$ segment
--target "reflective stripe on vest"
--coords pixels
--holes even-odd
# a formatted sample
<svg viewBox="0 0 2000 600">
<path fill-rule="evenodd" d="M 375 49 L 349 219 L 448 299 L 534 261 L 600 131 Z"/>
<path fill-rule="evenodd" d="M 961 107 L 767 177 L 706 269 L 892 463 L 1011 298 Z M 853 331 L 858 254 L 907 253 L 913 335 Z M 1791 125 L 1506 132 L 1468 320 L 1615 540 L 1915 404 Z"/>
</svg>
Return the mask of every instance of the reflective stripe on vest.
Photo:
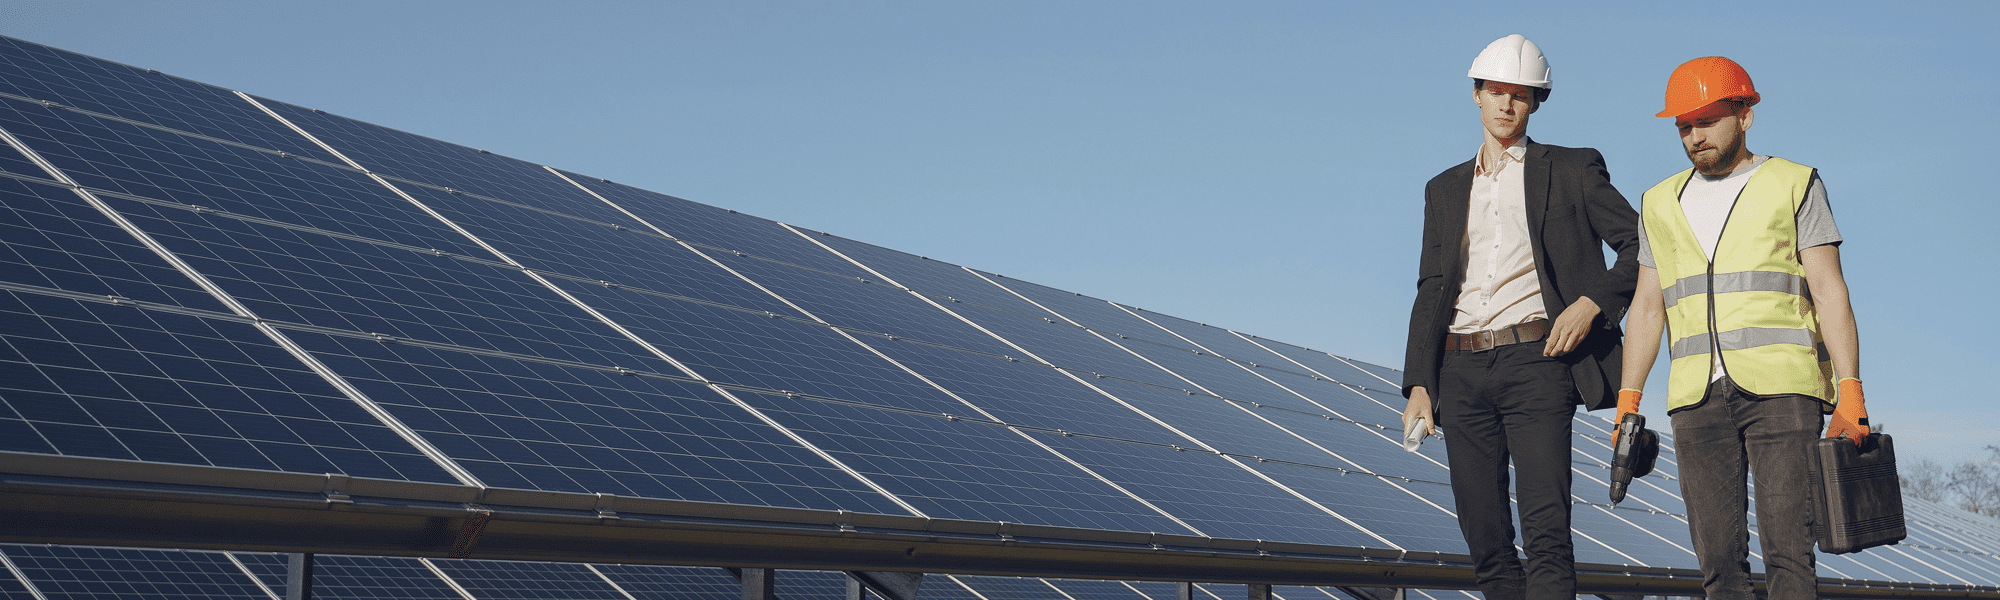
<svg viewBox="0 0 2000 600">
<path fill-rule="evenodd" d="M 1775 344 L 1789 344 L 1818 349 L 1823 348 L 1810 330 L 1775 328 L 1743 328 L 1719 333 L 1714 335 L 1703 333 L 1676 340 L 1670 348 L 1670 359 L 1676 359 L 1709 354 L 1713 346 L 1724 351 L 1739 350 Z"/>
<path fill-rule="evenodd" d="M 1647 190 L 1643 198 L 1642 221 L 1658 270 L 1670 341 L 1669 412 L 1698 405 L 1704 399 L 1717 357 L 1739 387 L 1757 395 L 1796 394 L 1827 400 L 1832 398 L 1831 365 L 1823 346 L 1797 246 L 1796 213 L 1812 180 L 1813 169 L 1778 158 L 1769 158 L 1751 176 L 1729 212 L 1711 261 L 1687 221 L 1679 197 L 1694 174 L 1690 168 Z"/>
<path fill-rule="evenodd" d="M 1795 274 L 1764 271 L 1745 271 L 1747 272 L 1719 273 L 1714 275 L 1716 293 L 1759 291 L 1781 292 L 1801 296 L 1809 296 L 1804 278 Z M 1663 298 L 1665 307 L 1672 308 L 1683 298 L 1709 293 L 1707 286 L 1708 275 L 1704 274 L 1685 277 L 1664 289 Z"/>
</svg>

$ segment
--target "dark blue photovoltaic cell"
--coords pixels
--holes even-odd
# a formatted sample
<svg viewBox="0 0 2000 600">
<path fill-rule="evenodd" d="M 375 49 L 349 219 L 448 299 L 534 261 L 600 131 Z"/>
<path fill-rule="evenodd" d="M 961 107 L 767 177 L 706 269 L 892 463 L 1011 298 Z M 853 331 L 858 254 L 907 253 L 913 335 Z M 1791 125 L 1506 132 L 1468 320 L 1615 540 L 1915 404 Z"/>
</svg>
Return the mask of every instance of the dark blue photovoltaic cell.
<svg viewBox="0 0 2000 600">
<path fill-rule="evenodd" d="M 953 576 L 959 584 L 972 589 L 984 600 L 1066 600 L 1063 595 L 1043 580 L 1035 578 L 967 576 Z M 932 583 L 943 583 L 943 581 L 933 582 L 927 580 L 920 600 L 928 600 Z M 1136 600 L 1129 591 L 1118 600 Z M 1110 600 L 1093 598 L 1091 600 Z M 1077 600 L 1086 600 L 1080 596 Z"/>
<path fill-rule="evenodd" d="M 1282 361 L 1266 358 L 1253 361 L 1260 363 L 1270 362 L 1274 367 L 1318 376 L 1351 386 L 1375 389 L 1391 390 L 1393 395 L 1400 397 L 1400 374 L 1395 378 L 1396 384 L 1386 384 L 1370 373 L 1357 368 L 1340 359 L 1323 352 L 1252 335 L 1244 334 L 1255 344 L 1283 359 Z"/>
<path fill-rule="evenodd" d="M 741 394 L 742 398 L 930 517 L 1050 525 L 1126 531 L 1186 532 L 1183 528 L 1006 428 L 784 397 Z"/>
<path fill-rule="evenodd" d="M 622 230 L 463 195 L 456 195 L 416 186 L 404 186 L 410 194 L 521 264 L 577 277 L 754 310 L 797 316 L 793 309 L 679 244 L 642 229 Z"/>
<path fill-rule="evenodd" d="M 1255 402 L 1299 410 L 1319 410 L 1318 406 L 1231 362 L 1203 353 L 1193 345 L 1105 301 L 1017 280 L 991 276 L 996 282 L 1052 311 L 1059 321 L 1072 321 L 1104 334 L 1122 334 L 1132 339 L 1115 339 L 1118 345 L 1144 356 L 1161 367 L 1189 380 L 1210 392 L 1228 398 Z M 1328 392 L 1327 396 L 1349 396 L 1332 390 L 1308 390 Z"/>
<path fill-rule="evenodd" d="M 979 597 L 958 581 L 960 577 L 952 575 L 944 575 L 934 574 L 926 577 L 918 595 L 919 600 L 983 600 Z M 997 600 L 988 598 L 984 600 Z"/>
<path fill-rule="evenodd" d="M 38 600 L 34 594 L 30 592 L 26 584 L 14 576 L 11 571 L 0 569 L 0 600 Z"/>
<path fill-rule="evenodd" d="M 775 574 L 775 593 L 782 600 L 844 600 L 849 579 L 844 573 L 829 571 L 803 571 L 781 570 Z M 921 587 L 928 587 L 933 582 L 925 581 Z"/>
<path fill-rule="evenodd" d="M 69 190 L 0 177 L 0 281 L 95 295 L 113 295 L 139 301 L 218 311 L 226 310 L 223 304 L 131 235 Z"/>
<path fill-rule="evenodd" d="M 250 145 L 331 161 L 335 158 L 227 90 L 6 37 L 0 35 L 0 91 Z"/>
<path fill-rule="evenodd" d="M 627 186 L 565 171 L 567 177 L 613 204 L 630 212 L 676 237 L 700 244 L 761 255 L 762 247 L 738 247 L 739 244 L 762 237 L 754 233 L 768 226 L 769 221 L 740 214 L 734 211 L 689 201 L 659 193 Z M 849 266 L 834 272 L 859 276 L 863 274 Z"/>
<path fill-rule="evenodd" d="M 0 373 L 0 450 L 311 473 L 343 473 L 354 476 L 453 483 L 444 471 L 250 325 L 24 293 L 0 293 Z"/>
<path fill-rule="evenodd" d="M 1176 452 L 1171 449 L 1073 436 L 1034 433 L 1037 438 L 1194 527 L 1203 536 L 1243 539 L 1267 539 L 1359 547 L 1382 547 L 1386 545 L 1220 457 L 1198 452 Z"/>
<path fill-rule="evenodd" d="M 528 600 L 551 599 L 582 600 L 626 600 L 610 584 L 581 564 L 476 560 L 432 560 L 433 564 L 474 597 L 484 600 Z"/>
<path fill-rule="evenodd" d="M 1313 404 L 1343 417 L 1374 423 L 1399 424 L 1400 410 L 1384 411 L 1381 406 L 1355 393 L 1350 388 L 1315 378 L 1316 373 L 1280 356 L 1275 356 L 1271 350 L 1231 331 L 1141 309 L 1125 307 L 1152 324 L 1187 339 L 1157 339 L 1157 333 L 1121 332 L 1181 348 L 1198 348 L 1206 354 L 1229 358 L 1239 369 L 1247 367 L 1263 377 L 1311 399 Z M 1070 311 L 1050 306 L 1071 318 L 1096 326 L 1090 321 Z M 1369 378 L 1358 383 L 1380 387 L 1380 383 Z M 1022 293 L 1039 298 L 1038 294 L 1027 289 L 1016 289 Z M 1120 313 L 1106 313 L 1114 318 Z M 1022 286 L 1034 289 L 1040 286 Z M 1339 362 L 1327 356 L 1330 362 Z M 1131 321 L 1118 321 L 1127 325 Z"/>
<path fill-rule="evenodd" d="M 219 552 L 109 548 L 69 546 L 0 545 L 0 549 L 49 600 L 141 598 L 166 599 L 219 599 L 270 600 L 248 575 Z"/>
<path fill-rule="evenodd" d="M 362 340 L 294 332 L 293 339 L 489 486 L 832 510 L 903 514 L 901 509 L 787 437 L 706 388 L 657 379 Z"/>
<path fill-rule="evenodd" d="M 290 554 L 253 552 L 229 552 L 231 556 L 235 557 L 249 573 L 268 588 L 280 594 L 285 594 L 288 579 Z"/>
<path fill-rule="evenodd" d="M 756 315 L 564 280 L 557 285 L 708 379 L 934 412 L 964 413 L 962 406 L 932 387 L 823 326 Z"/>
<path fill-rule="evenodd" d="M 0 172 L 22 175 L 44 179 L 52 179 L 51 175 L 31 162 L 27 157 L 9 144 L 0 143 Z"/>
<path fill-rule="evenodd" d="M 683 567 L 634 565 L 595 564 L 593 568 L 637 600 L 740 600 L 742 593 L 742 583 L 723 569 L 711 567 Z"/>
<path fill-rule="evenodd" d="M 1140 594 L 1151 600 L 1171 600 L 1177 597 L 1175 583 L 1150 581 L 1131 581 L 1122 583 L 1129 586 Z"/>
<path fill-rule="evenodd" d="M 0 124 L 82 186 L 199 207 L 464 255 L 484 255 L 475 244 L 369 177 L 346 169 L 302 161 L 132 125 L 29 104 L 0 100 Z"/>
<path fill-rule="evenodd" d="M 1194 587 L 1194 595 L 1197 600 L 1205 598 L 1209 600 L 1236 600 L 1240 598 L 1248 598 L 1248 591 L 1247 586 L 1240 584 L 1196 583 Z"/>
<path fill-rule="evenodd" d="M 342 117 L 316 112 L 281 102 L 261 98 L 257 99 L 287 120 L 371 171 L 439 187 L 450 188 L 569 215 L 630 226 L 633 220 L 538 165 Z"/>
<path fill-rule="evenodd" d="M 1058 579 L 1045 579 L 1044 581 L 1062 591 L 1069 597 L 1078 600 L 1148 600 L 1148 598 L 1120 582 L 1114 581 Z"/>
<path fill-rule="evenodd" d="M 463 600 L 445 581 L 413 558 L 351 556 L 315 554 L 312 587 L 314 599 L 343 600 Z M 284 589 L 281 585 L 272 589 Z"/>
<path fill-rule="evenodd" d="M 1656 567 L 1697 568 L 1688 538 L 1685 522 L 1670 516 L 1631 510 L 1609 510 L 1599 506 L 1575 505 L 1572 509 L 1572 524 L 1577 561 L 1617 565 L 1634 564 Z M 1657 538 L 1646 531 L 1659 533 Z"/>
<path fill-rule="evenodd" d="M 659 372 L 671 367 L 594 317 L 518 271 L 441 256 L 123 200 L 110 200 L 110 205 L 263 318 L 607 366 L 615 366 Z"/>
<path fill-rule="evenodd" d="M 861 337 L 864 342 L 978 406 L 1001 415 L 1010 423 L 1084 431 L 1093 429 L 1111 435 L 1173 443 L 1181 440 L 1087 388 L 1051 370 L 999 358 L 1020 352 L 900 290 L 724 252 L 708 252 L 763 286 L 791 299 L 830 323 L 999 356 L 983 356 L 902 341 L 886 341 L 877 337 Z M 634 189 L 586 180 L 585 184 L 620 204 L 648 207 L 634 210 L 653 220 L 699 230 L 698 235 L 710 236 L 705 243 L 757 249 L 760 255 L 822 271 L 868 276 L 861 269 L 771 222 Z M 965 409 L 948 405 L 910 405 L 911 408 L 959 413 Z M 698 323 L 717 319 L 687 319 Z"/>
</svg>

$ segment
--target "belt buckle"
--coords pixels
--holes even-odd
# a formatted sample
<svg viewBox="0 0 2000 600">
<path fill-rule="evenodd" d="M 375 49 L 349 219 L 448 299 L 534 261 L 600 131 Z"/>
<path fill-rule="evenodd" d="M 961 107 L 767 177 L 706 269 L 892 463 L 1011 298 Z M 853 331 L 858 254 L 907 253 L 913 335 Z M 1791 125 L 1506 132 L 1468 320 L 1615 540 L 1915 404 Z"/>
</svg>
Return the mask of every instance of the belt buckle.
<svg viewBox="0 0 2000 600">
<path fill-rule="evenodd" d="M 1488 350 L 1497 347 L 1497 332 L 1493 330 L 1484 330 L 1473 333 L 1474 350 L 1475 352 Z"/>
</svg>

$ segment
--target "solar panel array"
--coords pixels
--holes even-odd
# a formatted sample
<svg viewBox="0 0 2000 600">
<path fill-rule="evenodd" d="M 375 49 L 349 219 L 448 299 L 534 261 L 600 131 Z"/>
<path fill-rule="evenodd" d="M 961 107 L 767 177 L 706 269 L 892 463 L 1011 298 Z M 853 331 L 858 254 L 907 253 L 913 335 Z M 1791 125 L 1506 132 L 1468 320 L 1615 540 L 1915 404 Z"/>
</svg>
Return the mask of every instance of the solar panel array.
<svg viewBox="0 0 2000 600">
<path fill-rule="evenodd" d="M 741 584 L 734 575 L 722 568 L 317 555 L 312 596 L 332 600 L 532 600 L 547 599 L 668 600 L 740 600 Z M 0 570 L 0 598 L 109 598 L 113 597 L 282 599 L 288 591 L 285 574 L 287 555 L 269 553 L 24 545 L 0 545 L 0 559 L 15 566 L 11 571 Z M 949 575 L 936 577 L 923 586 L 917 600 L 1174 600 L 1176 587 L 1170 583 Z M 775 592 L 784 600 L 845 600 L 847 577 L 839 572 L 779 570 Z M 1286 587 L 1273 594 L 1281 600 L 1354 600 L 1338 588 Z M 1196 584 L 1193 597 L 1202 600 L 1235 600 L 1245 596 L 1244 585 Z M 1411 598 L 1461 600 L 1472 596 L 1462 591 L 1411 590 Z"/>
<path fill-rule="evenodd" d="M 1399 446 L 1399 373 L 1380 366 L 956 265 L 15 39 L 0 43 L 0 451 L 509 488 L 1462 554 L 1441 443 L 1407 454 Z M 529 572 L 479 563 L 344 556 L 325 565 L 328 584 L 358 597 L 612 597 L 684 594 L 728 584 L 712 570 L 570 564 Z M 1693 569 L 1671 449 L 1619 507 L 1605 503 L 1610 438 L 1603 416 L 1578 414 L 1573 449 L 1579 562 Z M 1908 543 L 1876 552 L 1820 558 L 1823 576 L 1853 579 L 1988 585 L 2000 582 L 2000 526 L 1916 502 Z M 219 574 L 203 596 L 257 595 L 272 585 L 270 555 L 8 546 L 16 571 L 40 588 L 139 581 L 150 569 Z M 1122 596 L 1106 583 L 957 578 L 982 596 Z"/>
</svg>

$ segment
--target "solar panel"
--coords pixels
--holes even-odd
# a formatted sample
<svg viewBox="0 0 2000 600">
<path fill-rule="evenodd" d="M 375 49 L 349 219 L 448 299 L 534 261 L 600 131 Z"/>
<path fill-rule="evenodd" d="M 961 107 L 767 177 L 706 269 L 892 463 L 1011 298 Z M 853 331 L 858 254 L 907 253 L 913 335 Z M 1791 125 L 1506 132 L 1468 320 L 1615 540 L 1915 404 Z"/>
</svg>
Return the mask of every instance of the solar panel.
<svg viewBox="0 0 2000 600">
<path fill-rule="evenodd" d="M 626 593 L 638 600 L 741 600 L 741 583 L 722 569 L 707 567 L 671 567 L 636 565 L 595 564 L 591 566 Z"/>
<path fill-rule="evenodd" d="M 155 71 L 133 67 L 10 38 L 0 37 L 0 94 L 73 107 L 118 118 L 169 127 L 202 136 L 330 160 L 330 156 L 245 103 L 228 90 L 161 74 Z"/>
<path fill-rule="evenodd" d="M 572 599 L 579 600 L 626 600 L 614 586 L 584 564 L 470 560 L 430 560 L 431 565 L 475 598 L 494 600 Z"/>
<path fill-rule="evenodd" d="M 62 546 L 0 545 L 0 552 L 42 595 L 51 599 L 126 598 L 162 598 L 271 600 L 270 596 L 243 570 L 221 553 Z"/>
<path fill-rule="evenodd" d="M 549 493 L 535 498 L 594 497 L 606 523 L 610 496 L 829 513 L 844 536 L 854 514 L 926 518 L 959 536 L 989 525 L 1009 544 L 1008 525 L 1065 526 L 1097 543 L 1148 535 L 1233 540 L 1232 552 L 1272 542 L 1452 555 L 1462 553 L 1442 443 L 1401 451 L 1399 373 L 1377 365 L 905 253 L 316 111 L 2 37 L 0 44 L 0 392 L 0 452 L 353 477 Z M 329 598 L 733 597 L 734 578 L 715 568 L 319 555 L 316 587 Z M 1605 503 L 1609 430 L 1601 415 L 1578 414 L 1572 446 L 1578 560 L 1605 568 L 1694 568 L 1671 448 L 1619 507 Z M 0 578 L 0 594 L 66 594 L 105 582 L 159 586 L 164 594 L 266 597 L 284 588 L 284 555 L 9 545 L 2 549 L 26 580 Z M 1912 503 L 1912 536 L 1904 546 L 1821 559 L 1826 577 L 1962 585 L 2000 580 L 2000 528 L 1935 505 Z M 927 579 L 931 598 L 1172 598 L 1172 585 L 960 576 Z M 844 598 L 847 577 L 834 571 L 784 571 L 781 598 Z M 1196 597 L 1243 597 L 1243 586 L 1201 584 Z M 1335 588 L 1284 588 L 1281 595 L 1341 597 Z"/>
</svg>

